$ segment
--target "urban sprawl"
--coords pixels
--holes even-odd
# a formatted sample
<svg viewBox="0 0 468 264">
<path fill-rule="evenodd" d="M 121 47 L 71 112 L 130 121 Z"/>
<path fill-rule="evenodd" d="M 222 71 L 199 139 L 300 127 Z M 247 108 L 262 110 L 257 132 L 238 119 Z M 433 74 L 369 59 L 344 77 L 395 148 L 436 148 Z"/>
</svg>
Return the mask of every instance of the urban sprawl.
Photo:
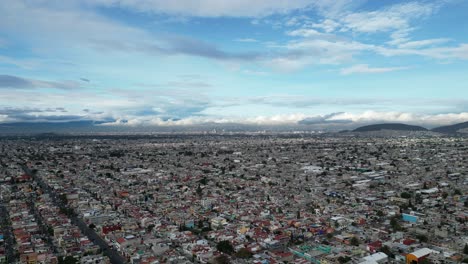
<svg viewBox="0 0 468 264">
<path fill-rule="evenodd" d="M 305 135 L 208 135 L 156 136 L 103 136 L 23 138 L 5 138 L 0 140 L 0 263 L 260 263 L 264 264 L 285 263 L 366 263 L 468 263 L 468 187 L 468 139 L 463 137 L 434 136 L 362 137 Z"/>
</svg>

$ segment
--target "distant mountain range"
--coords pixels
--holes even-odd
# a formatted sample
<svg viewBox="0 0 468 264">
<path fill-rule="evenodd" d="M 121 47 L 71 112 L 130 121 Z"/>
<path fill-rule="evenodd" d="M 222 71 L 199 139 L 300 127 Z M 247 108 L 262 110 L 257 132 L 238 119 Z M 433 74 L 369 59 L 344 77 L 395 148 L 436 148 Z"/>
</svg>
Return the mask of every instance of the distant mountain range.
<svg viewBox="0 0 468 264">
<path fill-rule="evenodd" d="M 363 126 L 355 129 L 353 132 L 367 132 L 385 130 L 409 131 L 425 131 L 429 130 L 425 128 L 420 126 L 416 126 L 399 123 L 386 123 L 382 124 L 376 124 Z"/>
<path fill-rule="evenodd" d="M 440 133 L 450 133 L 448 134 L 459 133 L 461 130 L 466 129 L 464 130 L 468 129 L 468 122 L 462 122 L 464 123 L 453 124 L 455 125 L 443 126 L 432 129 L 432 131 Z"/>
<path fill-rule="evenodd" d="M 298 131 L 339 131 L 339 129 L 346 129 L 352 126 L 352 124 L 346 124 L 342 126 L 335 126 L 330 127 L 299 123 L 295 125 L 251 125 L 230 123 L 228 124 L 204 124 L 188 126 L 144 126 L 140 127 L 118 126 L 101 126 L 105 121 L 98 121 L 85 120 L 81 121 L 61 122 L 28 122 L 6 123 L 0 123 L 0 134 L 3 135 L 52 133 L 146 133 L 160 132 L 164 133 L 193 132 L 219 131 L 234 132 L 245 132 L 266 131 L 275 132 Z M 359 132 L 390 131 L 405 131 L 410 132 L 414 131 L 425 132 L 434 132 L 446 134 L 468 134 L 468 122 L 439 127 L 429 130 L 421 126 L 410 125 L 399 123 L 387 123 L 367 125 L 351 130 L 343 130 L 339 133 Z"/>
<path fill-rule="evenodd" d="M 368 132 L 385 130 L 404 131 L 428 131 L 447 134 L 452 134 L 461 133 L 461 130 L 465 130 L 468 129 L 468 122 L 463 122 L 465 123 L 460 123 L 452 125 L 446 126 L 437 127 L 430 130 L 420 126 L 409 125 L 400 123 L 388 123 L 368 125 L 357 128 L 352 132 Z"/>
</svg>

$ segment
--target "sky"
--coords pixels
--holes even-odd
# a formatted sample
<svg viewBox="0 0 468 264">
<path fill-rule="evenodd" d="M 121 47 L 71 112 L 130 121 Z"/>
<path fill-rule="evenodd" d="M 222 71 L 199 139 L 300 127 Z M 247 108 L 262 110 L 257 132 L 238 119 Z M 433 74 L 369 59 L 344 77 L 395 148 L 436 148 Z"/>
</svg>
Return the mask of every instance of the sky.
<svg viewBox="0 0 468 264">
<path fill-rule="evenodd" d="M 468 1 L 460 0 L 407 1 L 353 0 L 197 0 L 0 0 L 0 123 L 25 122 L 63 122 L 85 120 L 99 121 L 104 126 L 173 126 L 212 123 L 235 123 L 265 125 L 305 124 L 326 126 L 353 125 L 376 122 L 400 122 L 431 127 L 468 121 Z"/>
</svg>

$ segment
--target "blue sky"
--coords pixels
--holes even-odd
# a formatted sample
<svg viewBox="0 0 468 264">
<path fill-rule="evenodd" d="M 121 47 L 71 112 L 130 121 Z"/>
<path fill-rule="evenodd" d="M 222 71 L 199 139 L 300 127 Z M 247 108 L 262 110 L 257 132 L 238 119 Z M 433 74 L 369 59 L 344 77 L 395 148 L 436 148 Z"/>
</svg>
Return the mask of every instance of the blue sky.
<svg viewBox="0 0 468 264">
<path fill-rule="evenodd" d="M 16 0 L 0 2 L 0 122 L 39 121 L 59 122 L 75 120 L 104 120 L 110 125 L 188 125 L 205 123 L 292 124 L 306 120 L 308 124 L 322 126 L 341 126 L 372 122 L 400 122 L 430 126 L 468 121 L 468 2 L 461 0 L 420 1 L 310 0 L 281 1 L 213 0 L 72 0 L 68 1 Z"/>
</svg>

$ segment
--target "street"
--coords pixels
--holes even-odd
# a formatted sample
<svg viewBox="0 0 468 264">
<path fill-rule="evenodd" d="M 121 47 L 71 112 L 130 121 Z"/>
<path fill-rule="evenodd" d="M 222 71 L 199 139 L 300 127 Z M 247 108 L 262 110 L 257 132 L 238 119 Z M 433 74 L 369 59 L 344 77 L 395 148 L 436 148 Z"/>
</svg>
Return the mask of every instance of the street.
<svg viewBox="0 0 468 264">
<path fill-rule="evenodd" d="M 71 222 L 80 228 L 81 232 L 89 238 L 94 243 L 99 246 L 102 251 L 109 257 L 111 263 L 116 264 L 122 264 L 127 263 L 127 260 L 123 257 L 115 250 L 110 247 L 109 246 L 104 239 L 103 239 L 80 218 L 79 218 L 74 214 L 69 216 Z M 58 197 L 56 193 L 43 181 L 41 177 L 31 171 L 31 169 L 24 165 L 21 166 L 25 173 L 33 177 L 33 178 L 39 185 L 51 198 L 55 205 L 62 209 L 69 211 L 71 208 L 60 199 Z"/>
</svg>

